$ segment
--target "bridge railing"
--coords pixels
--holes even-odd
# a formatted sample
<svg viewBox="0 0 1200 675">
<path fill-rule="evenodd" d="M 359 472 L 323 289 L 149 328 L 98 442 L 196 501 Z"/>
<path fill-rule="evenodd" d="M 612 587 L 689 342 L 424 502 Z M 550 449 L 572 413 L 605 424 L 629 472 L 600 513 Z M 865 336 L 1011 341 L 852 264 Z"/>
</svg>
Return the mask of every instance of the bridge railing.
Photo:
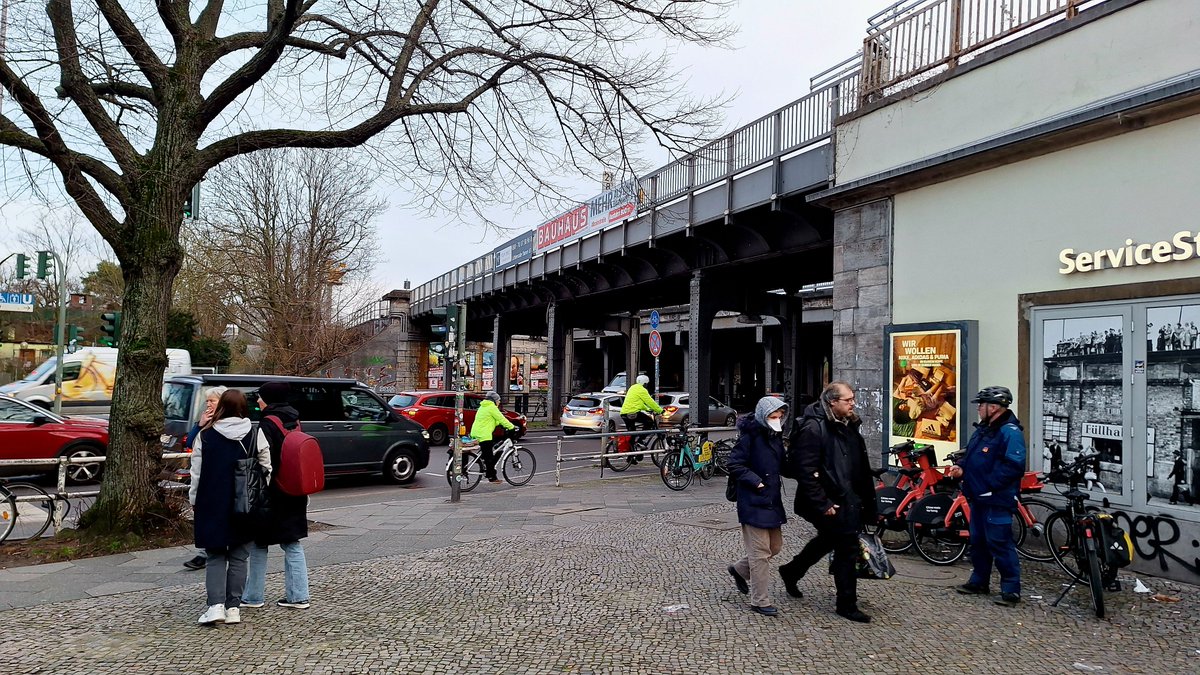
<svg viewBox="0 0 1200 675">
<path fill-rule="evenodd" d="M 857 104 L 863 104 L 912 86 L 915 78 L 923 79 L 943 70 L 953 68 L 974 54 L 1014 37 L 1048 21 L 1071 18 L 1086 6 L 1100 4 L 1109 0 L 905 0 L 896 3 L 871 17 L 863 48 L 860 72 L 864 75 Z"/>
</svg>

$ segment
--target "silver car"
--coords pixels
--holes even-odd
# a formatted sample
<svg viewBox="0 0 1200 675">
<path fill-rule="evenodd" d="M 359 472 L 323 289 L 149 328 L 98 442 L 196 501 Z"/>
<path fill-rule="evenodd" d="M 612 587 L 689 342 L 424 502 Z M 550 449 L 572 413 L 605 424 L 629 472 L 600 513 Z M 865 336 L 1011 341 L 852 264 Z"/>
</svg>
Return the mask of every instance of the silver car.
<svg viewBox="0 0 1200 675">
<path fill-rule="evenodd" d="M 576 432 L 595 433 L 603 431 L 613 431 L 624 427 L 619 411 L 624 399 L 623 394 L 602 393 L 585 393 L 572 396 L 562 411 L 562 426 L 564 434 L 573 436 Z"/>
<path fill-rule="evenodd" d="M 665 392 L 657 397 L 657 403 L 664 408 L 663 419 L 664 426 L 678 426 L 682 424 L 708 426 L 735 426 L 737 415 L 735 410 L 714 398 L 710 397 L 707 412 L 707 418 L 701 421 L 697 421 L 692 417 L 690 409 L 690 397 L 688 392 Z"/>
</svg>

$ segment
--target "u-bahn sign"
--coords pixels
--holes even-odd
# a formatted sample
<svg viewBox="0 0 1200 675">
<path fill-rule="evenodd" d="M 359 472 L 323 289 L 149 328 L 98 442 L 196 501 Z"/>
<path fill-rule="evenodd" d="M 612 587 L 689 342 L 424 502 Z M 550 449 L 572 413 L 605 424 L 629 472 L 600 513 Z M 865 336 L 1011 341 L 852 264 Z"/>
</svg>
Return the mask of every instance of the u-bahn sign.
<svg viewBox="0 0 1200 675">
<path fill-rule="evenodd" d="M 34 295 L 32 294 L 13 292 L 0 292 L 0 311 L 4 311 L 28 313 L 33 312 L 34 306 Z"/>
</svg>

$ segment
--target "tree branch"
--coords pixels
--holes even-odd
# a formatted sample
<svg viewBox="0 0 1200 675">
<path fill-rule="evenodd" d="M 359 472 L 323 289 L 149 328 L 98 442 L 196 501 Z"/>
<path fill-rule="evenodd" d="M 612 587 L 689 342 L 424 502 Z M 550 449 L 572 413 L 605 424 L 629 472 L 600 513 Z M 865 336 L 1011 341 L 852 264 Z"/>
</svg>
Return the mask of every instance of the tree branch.
<svg viewBox="0 0 1200 675">
<path fill-rule="evenodd" d="M 97 0 L 97 5 L 122 45 L 138 67 L 157 95 L 161 96 L 163 87 L 168 77 L 168 70 L 148 43 L 117 0 Z"/>
</svg>

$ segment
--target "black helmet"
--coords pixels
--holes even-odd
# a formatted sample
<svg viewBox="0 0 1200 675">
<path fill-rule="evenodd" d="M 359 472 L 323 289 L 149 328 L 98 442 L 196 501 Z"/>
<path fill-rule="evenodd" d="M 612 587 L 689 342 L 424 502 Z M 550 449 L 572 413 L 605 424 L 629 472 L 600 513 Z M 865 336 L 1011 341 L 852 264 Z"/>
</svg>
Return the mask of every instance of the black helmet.
<svg viewBox="0 0 1200 675">
<path fill-rule="evenodd" d="M 990 386 L 983 389 L 971 399 L 971 403 L 994 403 L 1008 408 L 1013 402 L 1013 396 L 1011 392 L 1008 388 L 1001 386 Z"/>
</svg>

